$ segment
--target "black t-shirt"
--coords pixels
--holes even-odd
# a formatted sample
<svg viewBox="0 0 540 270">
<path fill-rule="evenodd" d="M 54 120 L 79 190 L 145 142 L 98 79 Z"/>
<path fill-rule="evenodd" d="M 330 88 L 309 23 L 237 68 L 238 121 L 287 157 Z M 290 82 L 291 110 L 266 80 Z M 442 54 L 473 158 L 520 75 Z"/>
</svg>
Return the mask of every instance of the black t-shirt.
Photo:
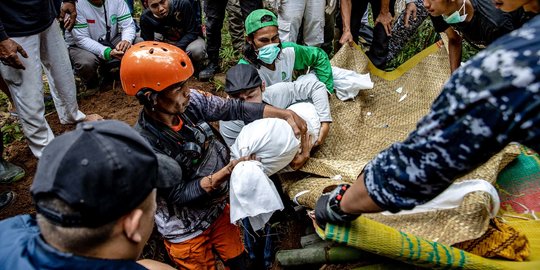
<svg viewBox="0 0 540 270">
<path fill-rule="evenodd" d="M 145 40 L 155 40 L 155 33 L 161 34 L 166 41 L 174 44 L 185 51 L 188 45 L 202 35 L 200 20 L 197 16 L 197 6 L 194 6 L 191 0 L 171 0 L 169 3 L 169 14 L 165 18 L 159 19 L 153 16 L 152 12 L 147 8 L 140 17 L 141 37 Z"/>
<path fill-rule="evenodd" d="M 445 22 L 442 16 L 430 17 L 436 31 L 440 33 L 451 27 L 462 37 L 470 43 L 475 46 L 482 48 L 488 45 L 495 40 L 503 35 L 508 33 L 520 27 L 527 20 L 523 10 L 521 8 L 513 12 L 507 13 L 495 8 L 491 0 L 470 0 L 474 9 L 474 14 L 471 21 L 454 24 L 450 25 Z"/>
<path fill-rule="evenodd" d="M 49 27 L 58 13 L 59 8 L 61 4 L 61 0 L 28 0 L 24 1 L 16 0 L 0 0 L 0 40 L 3 40 L 9 37 L 20 37 L 33 35 L 41 32 Z"/>
</svg>

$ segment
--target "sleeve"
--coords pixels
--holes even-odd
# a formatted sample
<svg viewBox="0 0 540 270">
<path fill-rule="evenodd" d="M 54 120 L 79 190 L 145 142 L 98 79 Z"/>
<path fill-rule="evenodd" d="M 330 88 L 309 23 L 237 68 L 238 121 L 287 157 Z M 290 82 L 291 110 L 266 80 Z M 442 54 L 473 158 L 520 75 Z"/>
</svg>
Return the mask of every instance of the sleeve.
<svg viewBox="0 0 540 270">
<path fill-rule="evenodd" d="M 183 175 L 180 165 L 172 158 L 166 155 L 160 153 L 156 153 L 158 161 L 159 192 L 167 195 L 169 201 L 177 205 L 183 205 L 199 199 L 208 195 L 206 191 L 201 187 L 199 181 L 189 181 L 187 182 L 182 180 Z"/>
<path fill-rule="evenodd" d="M 453 180 L 471 171 L 485 162 L 512 141 L 520 142 L 535 149 L 540 149 L 540 98 L 538 94 L 540 74 L 540 55 L 531 56 L 528 52 L 533 48 L 539 48 L 538 36 L 519 50 L 513 50 L 518 39 L 509 35 L 506 43 L 493 44 L 492 50 L 487 49 L 481 52 L 464 67 L 457 70 L 445 85 L 441 94 L 432 105 L 430 113 L 421 120 L 416 128 L 405 141 L 394 144 L 377 155 L 364 169 L 365 184 L 371 198 L 382 208 L 394 212 L 404 209 L 411 209 L 415 206 L 427 202 L 446 189 Z M 498 65 L 501 61 L 505 63 L 505 68 Z"/>
<path fill-rule="evenodd" d="M 325 84 L 329 93 L 334 93 L 332 71 L 330 62 L 327 55 L 321 48 L 308 46 L 304 46 L 289 42 L 282 42 L 283 48 L 289 47 L 293 47 L 295 51 L 295 57 L 294 70 L 301 70 L 309 68 L 313 69 L 319 80 Z"/>
<path fill-rule="evenodd" d="M 118 19 L 117 17 L 117 22 L 119 25 L 122 36 L 122 40 L 128 41 L 132 44 L 134 40 L 136 35 L 136 29 L 135 24 L 131 15 L 131 13 L 127 4 L 124 0 L 119 0 L 118 9 L 119 9 L 117 14 L 119 14 Z"/>
<path fill-rule="evenodd" d="M 71 32 L 77 47 L 84 49 L 93 53 L 106 60 L 110 60 L 110 53 L 112 48 L 105 46 L 101 44 L 97 41 L 91 38 L 88 29 L 88 24 L 86 18 L 84 14 L 79 10 L 76 18 L 76 22 Z"/>
<path fill-rule="evenodd" d="M 9 37 L 6 32 L 2 21 L 1 20 L 0 18 L 0 41 L 3 41 L 9 38 Z"/>
<path fill-rule="evenodd" d="M 187 48 L 190 43 L 197 39 L 200 31 L 200 26 L 197 21 L 196 14 L 195 10 L 190 2 L 190 1 L 183 0 L 176 2 L 178 6 L 177 9 L 180 10 L 183 15 L 181 26 L 185 31 L 185 33 L 175 45 L 184 50 Z"/>
<path fill-rule="evenodd" d="M 312 79 L 299 79 L 293 82 L 283 82 L 274 84 L 266 88 L 263 94 L 263 100 L 272 106 L 284 109 L 295 103 L 307 101 L 313 104 L 316 109 L 321 122 L 331 122 L 332 120 L 330 112 L 330 108 L 326 86 L 315 77 Z"/>
<path fill-rule="evenodd" d="M 241 120 L 247 123 L 263 118 L 264 104 L 245 102 L 234 99 L 227 99 L 216 96 L 209 93 L 196 90 L 191 90 L 191 94 L 190 105 L 192 105 L 198 118 L 207 121 L 215 121 L 222 120 L 226 121 L 233 120 Z"/>
<path fill-rule="evenodd" d="M 302 100 L 311 100 L 315 107 L 319 116 L 321 122 L 331 122 L 332 120 L 328 96 L 325 85 L 321 82 L 316 80 L 298 80 L 293 83 L 294 89 L 293 94 L 296 103 Z"/>
<path fill-rule="evenodd" d="M 450 25 L 446 23 L 442 17 L 443 16 L 436 16 L 436 17 L 429 15 L 435 30 L 437 33 L 441 33 L 446 31 L 446 29 L 450 28 Z"/>
<path fill-rule="evenodd" d="M 244 125 L 245 125 L 243 121 L 237 120 L 235 121 L 220 121 L 219 124 L 219 131 L 226 143 L 229 147 L 233 145 L 235 141 L 242 129 Z"/>
<path fill-rule="evenodd" d="M 151 11 L 147 9 L 141 16 L 140 21 L 141 38 L 146 41 L 153 41 L 155 38 L 155 31 L 153 23 L 151 21 L 150 16 L 152 16 Z"/>
</svg>

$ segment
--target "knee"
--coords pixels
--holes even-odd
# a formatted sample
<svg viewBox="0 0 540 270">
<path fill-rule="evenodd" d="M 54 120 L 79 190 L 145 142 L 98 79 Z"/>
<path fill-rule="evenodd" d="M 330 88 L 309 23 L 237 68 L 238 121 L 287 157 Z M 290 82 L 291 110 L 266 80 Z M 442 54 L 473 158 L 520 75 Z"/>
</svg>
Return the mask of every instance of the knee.
<svg viewBox="0 0 540 270">
<path fill-rule="evenodd" d="M 81 56 L 72 57 L 72 61 L 74 66 L 75 71 L 78 73 L 84 73 L 86 74 L 90 72 L 96 72 L 99 64 L 99 61 L 96 56 L 92 54 L 93 55 L 79 55 Z"/>
<path fill-rule="evenodd" d="M 194 46 L 191 46 L 191 44 L 187 50 L 191 53 L 191 57 L 194 62 L 199 62 L 203 61 L 207 58 L 206 47 L 204 43 L 200 44 L 198 44 Z"/>
</svg>

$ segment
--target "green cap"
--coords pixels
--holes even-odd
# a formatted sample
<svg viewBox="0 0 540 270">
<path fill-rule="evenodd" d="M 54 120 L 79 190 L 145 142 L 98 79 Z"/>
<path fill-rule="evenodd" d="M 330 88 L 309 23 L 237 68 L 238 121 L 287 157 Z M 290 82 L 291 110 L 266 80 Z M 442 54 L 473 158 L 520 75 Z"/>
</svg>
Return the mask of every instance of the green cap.
<svg viewBox="0 0 540 270">
<path fill-rule="evenodd" d="M 245 21 L 245 26 L 246 34 L 248 35 L 264 27 L 269 26 L 278 26 L 277 19 L 276 15 L 270 11 L 266 9 L 259 9 L 255 10 L 249 14 Z M 262 22 L 262 18 L 267 15 L 270 16 L 271 20 Z"/>
</svg>

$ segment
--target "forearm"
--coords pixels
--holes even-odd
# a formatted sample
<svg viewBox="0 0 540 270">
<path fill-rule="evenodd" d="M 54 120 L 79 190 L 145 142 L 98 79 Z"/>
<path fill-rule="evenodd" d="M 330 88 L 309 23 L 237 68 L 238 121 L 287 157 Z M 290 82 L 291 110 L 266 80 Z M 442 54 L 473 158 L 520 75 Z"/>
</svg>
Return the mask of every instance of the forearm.
<svg viewBox="0 0 540 270">
<path fill-rule="evenodd" d="M 327 137 L 330 129 L 330 122 L 321 122 L 321 125 L 318 140 L 317 138 L 316 146 L 319 146 L 323 144 Z"/>
<path fill-rule="evenodd" d="M 199 35 L 201 27 L 196 19 L 193 5 L 191 5 L 191 1 L 178 1 L 179 7 L 176 9 L 181 11 L 181 14 L 184 14 L 181 23 L 182 26 L 185 31 L 185 33 L 177 43 L 177 46 L 185 50 L 189 44 L 197 39 Z"/>
<path fill-rule="evenodd" d="M 381 0 L 381 6 L 380 13 L 382 14 L 386 14 L 390 13 L 390 0 Z"/>
<path fill-rule="evenodd" d="M 122 40 L 128 41 L 131 43 L 133 43 L 136 36 L 136 30 L 134 22 L 132 18 L 131 17 L 121 22 L 122 23 L 121 26 L 122 31 L 121 36 L 122 34 Z"/>
<path fill-rule="evenodd" d="M 99 57 L 103 59 L 108 60 L 110 59 L 110 52 L 112 48 L 107 47 L 94 40 L 89 37 L 84 37 L 82 38 L 75 38 L 76 45 L 80 48 L 88 51 L 99 56 Z"/>
<path fill-rule="evenodd" d="M 291 115 L 292 111 L 284 109 L 280 109 L 272 106 L 267 105 L 264 107 L 263 114 L 263 118 L 272 118 L 287 119 L 291 117 Z"/>
<path fill-rule="evenodd" d="M 145 11 L 144 11 L 140 18 L 140 22 L 139 27 L 140 25 L 140 35 L 143 40 L 148 41 L 153 41 L 155 38 L 154 33 L 157 32 L 155 27 L 153 23 L 153 19 L 151 18 L 152 14 L 149 10 Z"/>
<path fill-rule="evenodd" d="M 340 2 L 340 6 L 342 22 L 342 28 L 343 32 L 349 32 L 351 31 L 350 26 L 351 10 L 352 10 L 351 4 L 351 0 L 341 0 Z"/>
<path fill-rule="evenodd" d="M 183 36 L 180 40 L 175 43 L 175 45 L 183 50 L 186 50 L 190 43 L 194 41 L 198 38 L 198 34 L 193 32 L 192 32 Z"/>
<path fill-rule="evenodd" d="M 448 38 L 448 42 L 449 58 L 451 71 L 452 73 L 457 69 L 458 69 L 461 63 L 462 51 L 462 39 L 452 28 L 448 28 L 445 32 L 447 34 Z"/>
<path fill-rule="evenodd" d="M 143 26 L 142 22 L 140 26 L 141 28 L 141 38 L 146 41 L 154 41 L 155 38 L 153 29 L 148 29 L 148 27 L 147 26 Z"/>
<path fill-rule="evenodd" d="M 216 121 L 221 120 L 225 121 L 236 120 L 241 120 L 247 123 L 263 118 L 263 111 L 266 105 L 266 104 L 245 102 L 233 99 L 227 99 L 209 94 L 204 94 L 195 90 L 191 90 L 191 100 L 190 102 L 196 110 L 197 116 L 201 119 L 208 121 Z"/>
<path fill-rule="evenodd" d="M 229 164 L 218 171 L 212 174 L 202 178 L 200 181 L 200 185 L 202 189 L 206 191 L 208 193 L 210 193 L 218 189 L 224 182 L 228 180 L 232 171 L 230 164 Z"/>
<path fill-rule="evenodd" d="M 331 122 L 332 118 L 330 108 L 328 95 L 327 90 L 325 85 L 319 82 L 317 82 L 317 84 L 313 91 L 312 98 L 313 103 L 317 112 L 321 122 Z"/>
<path fill-rule="evenodd" d="M 358 177 L 354 184 L 352 184 L 350 188 L 345 193 L 341 202 L 341 210 L 347 213 L 352 214 L 371 213 L 380 212 L 384 210 L 378 206 L 369 195 L 365 185 L 364 179 L 364 175 L 362 172 Z"/>
</svg>

